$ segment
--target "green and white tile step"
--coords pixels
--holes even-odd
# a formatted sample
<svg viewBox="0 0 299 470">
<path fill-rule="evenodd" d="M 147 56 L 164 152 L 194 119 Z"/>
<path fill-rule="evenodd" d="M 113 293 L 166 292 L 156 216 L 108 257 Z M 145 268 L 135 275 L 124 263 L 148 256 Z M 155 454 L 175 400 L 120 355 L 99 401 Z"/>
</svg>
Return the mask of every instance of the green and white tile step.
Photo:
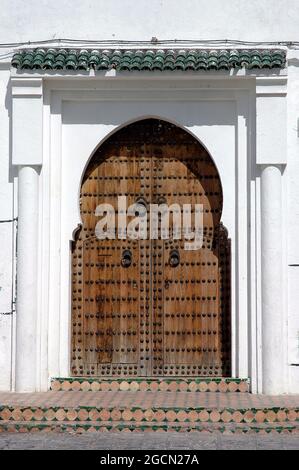
<svg viewBox="0 0 299 470">
<path fill-rule="evenodd" d="M 212 408 L 202 406 L 198 407 L 189 407 L 161 406 L 157 407 L 153 406 L 144 407 L 128 406 L 108 406 L 104 407 L 92 406 L 79 406 L 75 407 L 57 406 L 7 406 L 0 407 L 0 424 L 6 424 L 10 422 L 43 423 L 53 423 L 66 422 L 70 423 L 79 422 L 96 422 L 99 424 L 102 422 L 114 423 L 129 422 L 133 425 L 143 422 L 145 424 L 163 424 L 168 425 L 168 423 L 188 424 L 219 423 L 227 424 L 231 423 L 240 424 L 271 424 L 281 425 L 282 423 L 297 422 L 299 427 L 299 408 L 293 407 L 281 407 L 255 408 L 251 407 L 241 408 L 240 406 L 230 407 L 217 406 Z"/>
<path fill-rule="evenodd" d="M 251 434 L 255 433 L 266 434 L 299 434 L 299 427 L 297 422 L 277 423 L 263 423 L 259 424 L 251 423 L 240 424 L 232 423 L 184 423 L 170 422 L 166 423 L 126 422 L 94 422 L 93 421 L 76 423 L 64 422 L 48 423 L 50 422 L 0 422 L 0 432 L 18 432 L 22 433 L 29 432 L 68 432 L 82 434 L 80 433 L 111 432 L 133 432 L 137 433 L 146 432 L 202 432 L 207 433 L 220 432 L 224 434 Z"/>
<path fill-rule="evenodd" d="M 100 391 L 96 392 L 84 391 L 54 391 L 31 393 L 27 394 L 23 393 L 0 392 L 0 431 L 34 432 L 39 431 L 105 432 L 111 431 L 120 432 L 167 431 L 172 432 L 211 431 L 216 430 L 223 432 L 299 432 L 299 395 L 266 396 L 247 393 L 201 393 L 161 391 L 130 391 L 126 393 L 120 391 Z"/>
<path fill-rule="evenodd" d="M 135 378 L 116 378 L 110 379 L 90 378 L 79 377 L 81 378 L 52 378 L 50 389 L 54 391 L 169 391 L 176 392 L 185 391 L 196 392 L 236 392 L 247 393 L 250 389 L 250 380 L 246 378 L 242 379 L 236 378 L 183 378 L 177 379 L 163 378 L 159 379 Z"/>
</svg>

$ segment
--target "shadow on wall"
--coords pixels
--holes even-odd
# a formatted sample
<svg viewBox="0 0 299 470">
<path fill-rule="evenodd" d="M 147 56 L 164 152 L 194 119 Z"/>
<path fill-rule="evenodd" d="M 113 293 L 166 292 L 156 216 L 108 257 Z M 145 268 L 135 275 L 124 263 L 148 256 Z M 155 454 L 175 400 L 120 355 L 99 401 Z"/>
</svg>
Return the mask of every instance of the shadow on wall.
<svg viewBox="0 0 299 470">
<path fill-rule="evenodd" d="M 7 110 L 9 122 L 9 170 L 8 179 L 9 183 L 13 183 L 14 178 L 16 177 L 18 173 L 18 169 L 12 165 L 12 90 L 11 81 L 8 81 L 7 86 L 7 90 L 5 100 L 5 107 Z"/>
</svg>

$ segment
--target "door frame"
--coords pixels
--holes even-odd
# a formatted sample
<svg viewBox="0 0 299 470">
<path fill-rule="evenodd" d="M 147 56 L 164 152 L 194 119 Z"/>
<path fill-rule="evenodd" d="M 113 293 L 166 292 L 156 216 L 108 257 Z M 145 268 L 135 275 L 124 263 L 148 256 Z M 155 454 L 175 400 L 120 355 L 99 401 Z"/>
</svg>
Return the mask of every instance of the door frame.
<svg viewBox="0 0 299 470">
<path fill-rule="evenodd" d="M 199 107 L 208 101 L 216 108 L 220 105 L 229 106 L 234 110 L 233 122 L 229 130 L 233 133 L 235 147 L 231 149 L 230 155 L 234 157 L 234 169 L 238 182 L 233 191 L 229 189 L 223 163 L 221 168 L 217 165 L 222 183 L 226 180 L 224 191 L 224 205 L 223 222 L 228 229 L 232 244 L 232 377 L 242 377 L 254 376 L 249 369 L 254 367 L 256 359 L 249 361 L 249 351 L 255 352 L 257 346 L 252 347 L 251 341 L 256 344 L 256 336 L 249 336 L 249 325 L 248 314 L 250 299 L 247 250 L 250 245 L 249 237 L 254 233 L 248 233 L 248 211 L 249 197 L 254 197 L 251 191 L 249 181 L 251 154 L 248 138 L 252 123 L 250 113 L 250 99 L 252 82 L 248 81 L 249 90 L 239 89 L 222 91 L 218 91 L 216 82 L 216 91 L 200 91 L 188 88 L 174 91 L 169 91 L 167 84 L 163 82 L 164 90 L 161 95 L 161 83 L 158 89 L 141 91 L 132 93 L 131 89 L 122 92 L 123 99 L 134 104 L 148 103 L 155 104 L 168 104 L 176 100 L 180 103 L 197 102 Z M 71 101 L 78 104 L 94 102 L 103 103 L 106 107 L 110 102 L 114 107 L 119 101 L 121 95 L 102 89 L 98 91 L 82 92 L 81 96 L 73 92 L 52 91 L 51 115 L 56 131 L 51 137 L 52 147 L 52 160 L 61 148 L 61 139 L 63 139 L 63 120 L 64 106 Z M 163 114 L 151 113 L 147 115 L 138 115 L 133 119 L 128 115 L 126 120 L 110 127 L 102 126 L 103 136 L 94 145 L 92 139 L 86 146 L 87 159 L 80 176 L 84 175 L 84 170 L 95 149 L 103 143 L 115 130 L 125 126 L 136 120 L 152 117 L 168 120 L 192 133 L 206 147 L 213 159 L 214 153 L 205 137 L 201 137 L 201 131 L 207 126 L 201 125 L 195 131 L 185 126 L 181 120 L 176 120 L 164 109 Z M 67 321 L 65 315 L 60 328 L 56 329 L 60 342 L 59 364 L 52 376 L 69 376 L 69 350 L 65 346 L 66 337 L 70 345 L 70 304 L 68 295 L 61 296 L 60 311 L 68 312 Z M 62 227 L 60 246 L 65 247 L 60 266 L 64 266 L 64 275 L 68 277 L 69 273 L 69 246 L 71 235 L 80 223 L 79 214 L 72 209 L 72 221 Z M 226 217 L 228 210 L 226 201 L 229 197 L 235 201 L 230 208 L 238 215 L 227 223 Z M 229 140 L 226 131 L 228 126 L 219 125 L 218 134 L 214 133 L 214 138 Z M 76 188 L 72 188 L 73 199 L 78 201 L 79 183 Z M 67 211 L 66 207 L 61 207 L 61 220 L 65 219 Z M 63 200 L 68 199 L 65 195 L 62 183 L 61 196 Z M 64 283 L 62 293 L 68 292 L 68 284 Z M 254 285 L 251 289 L 251 295 L 256 294 Z M 63 168 L 58 177 L 63 178 Z M 252 326 L 257 321 L 252 318 Z M 248 191 L 243 191 L 244 187 L 248 187 Z"/>
<path fill-rule="evenodd" d="M 38 179 L 39 215 L 36 226 L 39 242 L 34 248 L 38 259 L 36 329 L 37 369 L 35 390 L 47 390 L 50 377 L 63 377 L 69 374 L 70 346 L 70 244 L 78 223 L 78 209 L 77 204 L 81 177 L 92 153 L 113 131 L 137 119 L 148 117 L 162 118 L 185 128 L 202 142 L 216 161 L 224 188 L 225 217 L 234 221 L 229 224 L 223 219 L 232 240 L 232 359 L 233 377 L 250 377 L 252 392 L 262 391 L 263 367 L 262 361 L 261 270 L 261 217 L 260 206 L 261 194 L 259 165 L 285 165 L 286 140 L 272 132 L 262 132 L 271 115 L 271 103 L 284 111 L 287 77 L 240 70 L 231 75 L 224 72 L 195 74 L 177 73 L 125 73 L 114 76 L 100 74 L 94 77 L 68 73 L 31 73 L 12 76 L 13 103 L 20 103 L 14 110 L 14 118 L 26 111 L 41 132 L 41 138 L 37 143 L 35 137 L 26 135 L 27 149 L 18 165 L 31 165 L 31 149 L 39 147 L 43 165 Z M 283 296 L 282 315 L 286 319 L 286 267 L 283 271 Z M 36 88 L 34 81 L 41 87 L 33 102 L 41 102 L 42 120 L 39 107 L 31 108 Z M 13 144 L 23 132 L 15 118 Z M 285 365 L 280 385 L 286 392 L 288 369 Z M 223 162 L 217 155 L 217 140 L 224 143 Z M 228 123 L 215 123 L 223 114 L 223 109 L 227 110 Z M 279 257 L 286 260 L 285 235 Z M 72 123 L 67 112 L 78 104 Z M 100 122 L 96 121 L 104 109 L 106 118 Z M 287 345 L 287 332 L 284 328 L 282 343 Z M 279 121 L 285 124 L 283 112 L 276 115 Z M 285 205 L 285 184 L 282 184 L 283 201 Z M 272 152 L 276 141 L 280 152 Z M 99 114 L 95 113 L 93 106 L 98 106 Z M 214 111 L 205 113 L 208 105 Z M 258 120 L 256 120 L 256 106 L 258 102 Z M 282 170 L 281 181 L 286 181 Z M 233 172 L 230 166 L 234 162 Z"/>
</svg>

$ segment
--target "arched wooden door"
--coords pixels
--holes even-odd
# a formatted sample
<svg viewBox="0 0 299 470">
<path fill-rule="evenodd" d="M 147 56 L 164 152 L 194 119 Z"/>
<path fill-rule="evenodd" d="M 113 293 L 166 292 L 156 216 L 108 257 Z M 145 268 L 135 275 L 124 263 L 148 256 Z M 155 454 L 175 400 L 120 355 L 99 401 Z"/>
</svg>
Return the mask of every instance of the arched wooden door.
<svg viewBox="0 0 299 470">
<path fill-rule="evenodd" d="M 81 207 L 82 225 L 73 244 L 72 259 L 72 375 L 81 376 L 230 376 L 230 246 L 226 231 L 220 223 L 222 207 L 222 190 L 218 172 L 209 154 L 190 134 L 174 125 L 155 119 L 147 119 L 127 126 L 110 137 L 95 153 L 86 171 L 81 190 Z M 152 203 L 203 205 L 203 246 L 197 251 L 184 250 L 185 239 L 178 240 L 171 237 L 166 240 L 120 240 L 98 240 L 95 236 L 95 227 L 98 220 L 94 211 L 100 203 L 109 203 L 116 208 L 119 195 L 127 196 L 128 205 L 141 201 L 148 207 Z M 130 258 L 126 266 L 126 256 Z"/>
</svg>

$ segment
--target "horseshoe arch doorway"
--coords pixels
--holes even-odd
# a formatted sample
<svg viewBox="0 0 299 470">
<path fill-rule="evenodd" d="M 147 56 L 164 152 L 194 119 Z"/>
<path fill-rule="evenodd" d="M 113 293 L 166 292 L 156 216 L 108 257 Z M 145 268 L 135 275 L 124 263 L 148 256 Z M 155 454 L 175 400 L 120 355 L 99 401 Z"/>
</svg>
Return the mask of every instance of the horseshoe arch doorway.
<svg viewBox="0 0 299 470">
<path fill-rule="evenodd" d="M 217 169 L 207 150 L 190 134 L 178 126 L 158 119 L 145 119 L 126 126 L 109 137 L 96 151 L 87 167 L 82 183 L 80 197 L 82 225 L 77 232 L 72 247 L 72 337 L 71 372 L 73 376 L 116 377 L 210 377 L 231 376 L 231 334 L 230 327 L 231 291 L 230 268 L 231 264 L 230 241 L 226 230 L 221 223 L 222 201 L 222 187 Z M 112 239 L 100 240 L 95 236 L 95 227 L 99 219 L 95 214 L 96 207 L 103 202 L 117 207 L 117 198 L 126 195 L 128 205 L 141 201 L 147 207 L 152 203 L 203 205 L 203 246 L 197 251 L 184 250 L 185 239 L 177 240 L 172 234 L 167 240 L 149 240 Z"/>
</svg>

